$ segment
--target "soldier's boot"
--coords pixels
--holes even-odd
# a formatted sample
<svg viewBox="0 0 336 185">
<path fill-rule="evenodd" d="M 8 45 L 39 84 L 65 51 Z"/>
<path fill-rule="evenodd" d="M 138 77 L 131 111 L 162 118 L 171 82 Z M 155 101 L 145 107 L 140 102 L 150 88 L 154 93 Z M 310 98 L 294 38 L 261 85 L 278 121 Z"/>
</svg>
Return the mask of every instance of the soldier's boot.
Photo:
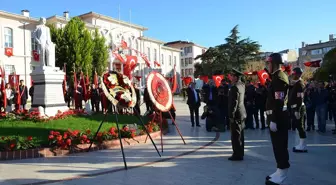
<svg viewBox="0 0 336 185">
<path fill-rule="evenodd" d="M 266 181 L 270 179 L 274 176 L 278 174 L 280 171 L 280 170 L 278 167 L 277 170 L 272 174 L 266 177 Z"/>
<path fill-rule="evenodd" d="M 293 152 L 301 153 L 305 153 L 308 152 L 307 147 L 305 141 L 305 139 L 300 139 L 300 141 L 298 145 L 294 147 L 293 148 Z"/>
<path fill-rule="evenodd" d="M 280 169 L 278 173 L 276 173 L 273 177 L 268 180 L 267 180 L 265 184 L 268 185 L 279 185 L 283 183 L 287 177 L 288 169 Z"/>
</svg>

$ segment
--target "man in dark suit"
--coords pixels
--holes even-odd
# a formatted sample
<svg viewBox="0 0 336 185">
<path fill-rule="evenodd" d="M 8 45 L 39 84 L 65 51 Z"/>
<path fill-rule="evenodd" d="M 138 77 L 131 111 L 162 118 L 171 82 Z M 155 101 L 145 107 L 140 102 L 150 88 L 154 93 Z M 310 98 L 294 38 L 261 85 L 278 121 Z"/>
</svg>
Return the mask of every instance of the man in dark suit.
<svg viewBox="0 0 336 185">
<path fill-rule="evenodd" d="M 133 83 L 133 86 L 135 90 L 136 96 L 136 102 L 137 100 L 135 107 L 134 107 L 137 111 L 140 116 L 141 113 L 140 112 L 141 98 L 140 91 L 136 83 Z"/>
<path fill-rule="evenodd" d="M 244 152 L 244 121 L 246 118 L 246 112 L 244 104 L 245 85 L 241 80 L 241 76 L 244 74 L 234 69 L 232 71 L 232 85 L 231 89 L 229 93 L 228 104 L 228 116 L 230 121 L 231 139 L 233 151 L 233 155 L 227 159 L 234 161 L 239 161 L 243 160 Z"/>
<path fill-rule="evenodd" d="M 187 90 L 187 94 L 188 100 L 187 98 L 187 103 L 189 107 L 190 113 L 190 118 L 192 125 L 193 128 L 195 124 L 194 117 L 195 115 L 196 119 L 196 126 L 199 127 L 200 127 L 199 120 L 199 107 L 201 106 L 201 102 L 200 97 L 198 93 L 195 88 L 195 83 L 191 83 L 189 88 Z"/>
<path fill-rule="evenodd" d="M 23 108 L 23 110 L 25 110 L 27 102 L 28 96 L 28 92 L 27 88 L 24 83 L 24 80 L 20 80 L 19 91 L 21 100 L 21 104 Z"/>
</svg>

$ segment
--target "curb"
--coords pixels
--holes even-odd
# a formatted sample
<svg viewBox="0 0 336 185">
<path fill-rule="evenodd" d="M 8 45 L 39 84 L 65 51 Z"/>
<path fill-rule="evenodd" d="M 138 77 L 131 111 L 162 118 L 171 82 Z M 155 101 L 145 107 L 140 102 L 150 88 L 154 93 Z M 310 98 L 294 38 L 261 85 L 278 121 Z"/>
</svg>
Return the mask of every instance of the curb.
<svg viewBox="0 0 336 185">
<path fill-rule="evenodd" d="M 80 153 L 87 152 L 88 147 L 89 149 L 90 144 L 81 144 L 69 150 L 63 150 L 59 149 L 53 150 L 50 148 L 40 148 L 23 150 L 9 151 L 0 152 L 0 161 L 11 160 L 16 160 L 36 158 L 47 158 L 59 156 L 64 156 L 76 153 Z M 93 144 L 91 148 L 91 151 L 95 151 L 107 149 L 120 148 L 120 144 L 119 139 L 116 139 L 112 140 L 105 141 L 101 144 L 97 145 Z M 146 143 L 145 140 L 146 142 L 147 135 L 141 135 L 135 137 L 131 139 L 126 138 L 122 138 L 122 144 L 125 146 L 130 146 L 138 144 L 142 144 Z M 150 134 L 153 139 L 156 138 L 160 137 L 161 133 L 161 131 L 157 131 Z M 168 133 L 168 130 L 164 130 L 163 133 L 164 135 Z"/>
</svg>

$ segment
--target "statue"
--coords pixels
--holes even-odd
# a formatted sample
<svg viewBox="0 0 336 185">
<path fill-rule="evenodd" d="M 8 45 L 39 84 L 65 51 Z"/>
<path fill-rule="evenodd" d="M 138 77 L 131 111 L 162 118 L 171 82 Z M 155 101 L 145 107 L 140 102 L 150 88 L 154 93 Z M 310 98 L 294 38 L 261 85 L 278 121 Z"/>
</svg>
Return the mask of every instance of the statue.
<svg viewBox="0 0 336 185">
<path fill-rule="evenodd" d="M 33 33 L 33 37 L 36 41 L 38 45 L 38 48 L 40 56 L 41 62 L 41 66 L 46 66 L 55 67 L 55 44 L 51 41 L 50 30 L 45 24 L 46 24 L 46 19 L 43 17 L 41 17 L 40 20 L 40 24 L 38 25 Z"/>
</svg>

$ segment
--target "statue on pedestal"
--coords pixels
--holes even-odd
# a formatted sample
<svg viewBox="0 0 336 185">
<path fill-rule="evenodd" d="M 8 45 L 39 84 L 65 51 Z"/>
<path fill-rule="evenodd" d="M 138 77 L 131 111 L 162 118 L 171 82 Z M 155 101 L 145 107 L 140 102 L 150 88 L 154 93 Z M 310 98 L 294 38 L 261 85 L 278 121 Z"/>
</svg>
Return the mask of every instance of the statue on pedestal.
<svg viewBox="0 0 336 185">
<path fill-rule="evenodd" d="M 50 30 L 45 24 L 46 24 L 46 19 L 43 17 L 41 17 L 40 20 L 40 24 L 38 25 L 33 33 L 33 37 L 36 41 L 38 45 L 38 50 L 41 57 L 40 56 L 41 62 L 41 66 L 46 66 L 55 67 L 55 44 L 51 41 Z"/>
</svg>

